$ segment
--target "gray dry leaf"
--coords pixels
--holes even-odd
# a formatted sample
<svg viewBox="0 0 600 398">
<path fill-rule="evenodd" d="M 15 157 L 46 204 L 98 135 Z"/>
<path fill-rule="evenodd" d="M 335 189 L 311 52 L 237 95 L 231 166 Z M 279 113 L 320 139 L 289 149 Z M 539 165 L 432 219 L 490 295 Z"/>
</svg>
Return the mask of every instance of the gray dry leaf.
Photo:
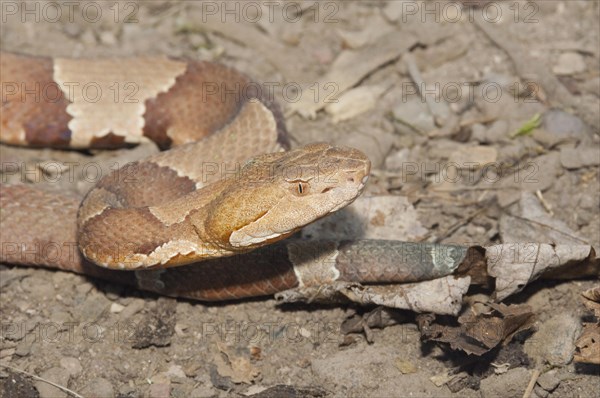
<svg viewBox="0 0 600 398">
<path fill-rule="evenodd" d="M 595 253 L 592 247 L 588 245 L 553 245 L 541 243 L 512 243 L 492 246 L 486 248 L 487 273 L 496 279 L 495 284 L 494 300 L 498 302 L 503 300 L 507 297 L 522 290 L 527 284 L 535 280 L 546 271 L 568 264 L 580 264 L 587 260 L 594 261 Z"/>
<path fill-rule="evenodd" d="M 391 308 L 406 309 L 419 313 L 428 312 L 439 314 L 457 315 L 462 307 L 462 298 L 470 286 L 470 277 L 458 278 L 449 276 L 432 280 L 415 283 L 384 285 L 362 285 L 350 282 L 335 282 L 329 285 L 313 287 L 303 287 L 287 290 L 276 294 L 275 298 L 282 303 L 301 302 L 338 302 L 351 301 L 363 305 L 380 305 Z"/>
<path fill-rule="evenodd" d="M 253 366 L 247 358 L 236 356 L 233 355 L 225 344 L 221 342 L 217 342 L 217 346 L 220 352 L 214 356 L 214 361 L 217 367 L 217 371 L 220 376 L 230 378 L 232 382 L 238 384 L 240 383 L 251 384 L 254 379 L 260 375 L 260 370 Z M 222 357 L 225 356 L 226 360 Z"/>
</svg>

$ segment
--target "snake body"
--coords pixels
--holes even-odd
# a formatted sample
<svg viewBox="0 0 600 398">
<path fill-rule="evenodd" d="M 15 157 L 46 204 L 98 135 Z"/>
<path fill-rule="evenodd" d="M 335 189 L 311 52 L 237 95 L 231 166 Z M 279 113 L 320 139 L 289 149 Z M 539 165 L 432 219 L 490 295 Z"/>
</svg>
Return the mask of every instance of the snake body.
<svg viewBox="0 0 600 398">
<path fill-rule="evenodd" d="M 42 191 L 26 185 L 3 185 L 0 196 L 2 213 L 1 261 L 15 264 L 53 267 L 101 277 L 155 291 L 169 284 L 169 294 L 209 299 L 234 298 L 273 292 L 299 284 L 297 276 L 263 251 L 251 257 L 238 256 L 291 235 L 301 227 L 347 205 L 360 194 L 369 175 L 370 160 L 359 150 L 318 143 L 288 151 L 287 133 L 278 106 L 262 94 L 248 77 L 227 66 L 206 62 L 174 60 L 165 57 L 97 60 L 54 59 L 2 53 L 1 62 L 3 95 L 1 139 L 4 143 L 34 147 L 81 148 L 109 148 L 138 143 L 149 137 L 161 147 L 171 149 L 127 165 L 105 177 L 83 198 L 63 193 Z M 110 87 L 133 87 L 138 97 L 121 102 L 101 97 L 112 91 Z M 103 94 L 92 102 L 88 93 L 77 91 L 90 86 Z M 206 260 L 214 260 L 201 266 L 174 267 Z M 206 293 L 197 294 L 189 293 L 189 284 Z M 218 258 L 235 256 L 221 263 Z M 275 254 L 285 246 L 274 246 Z"/>
</svg>

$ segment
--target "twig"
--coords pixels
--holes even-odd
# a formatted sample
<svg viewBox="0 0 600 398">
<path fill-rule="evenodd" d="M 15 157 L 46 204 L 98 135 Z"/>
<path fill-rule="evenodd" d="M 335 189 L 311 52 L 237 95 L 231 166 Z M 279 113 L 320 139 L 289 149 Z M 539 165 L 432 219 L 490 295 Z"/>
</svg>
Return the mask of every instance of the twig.
<svg viewBox="0 0 600 398">
<path fill-rule="evenodd" d="M 1 367 L 5 368 L 18 373 L 24 374 L 38 381 L 44 382 L 53 386 L 77 398 L 84 398 L 83 396 L 65 387 L 55 383 L 49 380 L 44 379 L 40 377 L 25 371 L 5 364 L 0 364 Z"/>
<path fill-rule="evenodd" d="M 532 375 L 529 383 L 523 395 L 523 398 L 529 398 L 531 394 L 540 375 L 540 371 L 537 369 L 535 369 Z"/>
<path fill-rule="evenodd" d="M 543 196 L 541 191 L 540 190 L 536 190 L 536 195 L 538 199 L 548 213 L 553 216 L 554 214 L 550 205 L 545 199 Z"/>
</svg>

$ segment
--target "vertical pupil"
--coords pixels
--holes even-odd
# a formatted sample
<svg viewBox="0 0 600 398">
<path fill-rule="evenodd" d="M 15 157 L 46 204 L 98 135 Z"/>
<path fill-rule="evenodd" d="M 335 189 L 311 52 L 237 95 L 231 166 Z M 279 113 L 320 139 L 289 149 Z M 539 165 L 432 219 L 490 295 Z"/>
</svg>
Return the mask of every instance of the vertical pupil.
<svg viewBox="0 0 600 398">
<path fill-rule="evenodd" d="M 299 192 L 301 195 L 303 192 L 302 184 L 300 182 L 299 186 L 298 184 Z"/>
</svg>

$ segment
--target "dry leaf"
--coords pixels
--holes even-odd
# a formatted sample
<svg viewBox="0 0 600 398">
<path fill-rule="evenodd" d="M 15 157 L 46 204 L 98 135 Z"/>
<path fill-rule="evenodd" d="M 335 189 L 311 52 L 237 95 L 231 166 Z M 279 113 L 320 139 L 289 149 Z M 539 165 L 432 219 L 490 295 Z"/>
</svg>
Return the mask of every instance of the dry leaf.
<svg viewBox="0 0 600 398">
<path fill-rule="evenodd" d="M 574 361 L 585 363 L 600 364 L 600 286 L 597 286 L 582 293 L 586 307 L 593 311 L 596 318 L 596 322 L 587 323 L 583 323 L 583 331 L 576 343 L 576 351 L 574 357 Z"/>
<path fill-rule="evenodd" d="M 518 332 L 529 328 L 533 325 L 534 315 L 528 305 L 512 305 L 508 306 L 503 304 L 485 303 L 491 310 L 477 315 L 472 309 L 458 318 L 459 326 L 448 326 L 434 323 L 436 315 L 430 314 L 419 315 L 417 319 L 423 339 L 449 343 L 452 349 L 464 350 L 467 354 L 482 355 L 502 343 L 507 343 Z"/>
<path fill-rule="evenodd" d="M 592 247 L 588 245 L 556 245 L 533 243 L 512 243 L 492 246 L 486 248 L 486 257 L 489 275 L 496 278 L 496 290 L 494 294 L 495 301 L 502 301 L 507 297 L 522 290 L 527 284 L 535 280 L 545 272 L 565 265 L 574 265 L 586 262 L 586 261 L 596 256 Z M 595 264 L 596 270 L 599 265 Z"/>
<path fill-rule="evenodd" d="M 374 304 L 392 308 L 408 309 L 415 312 L 433 312 L 439 314 L 457 315 L 462 306 L 462 298 L 469 288 L 471 277 L 457 278 L 449 276 L 427 281 L 413 283 L 386 285 L 362 285 L 357 283 L 337 281 L 330 284 L 318 286 L 308 286 L 291 289 L 275 294 L 275 298 L 282 303 L 299 302 L 344 302 L 351 301 L 363 305 L 370 305 Z"/>
</svg>

